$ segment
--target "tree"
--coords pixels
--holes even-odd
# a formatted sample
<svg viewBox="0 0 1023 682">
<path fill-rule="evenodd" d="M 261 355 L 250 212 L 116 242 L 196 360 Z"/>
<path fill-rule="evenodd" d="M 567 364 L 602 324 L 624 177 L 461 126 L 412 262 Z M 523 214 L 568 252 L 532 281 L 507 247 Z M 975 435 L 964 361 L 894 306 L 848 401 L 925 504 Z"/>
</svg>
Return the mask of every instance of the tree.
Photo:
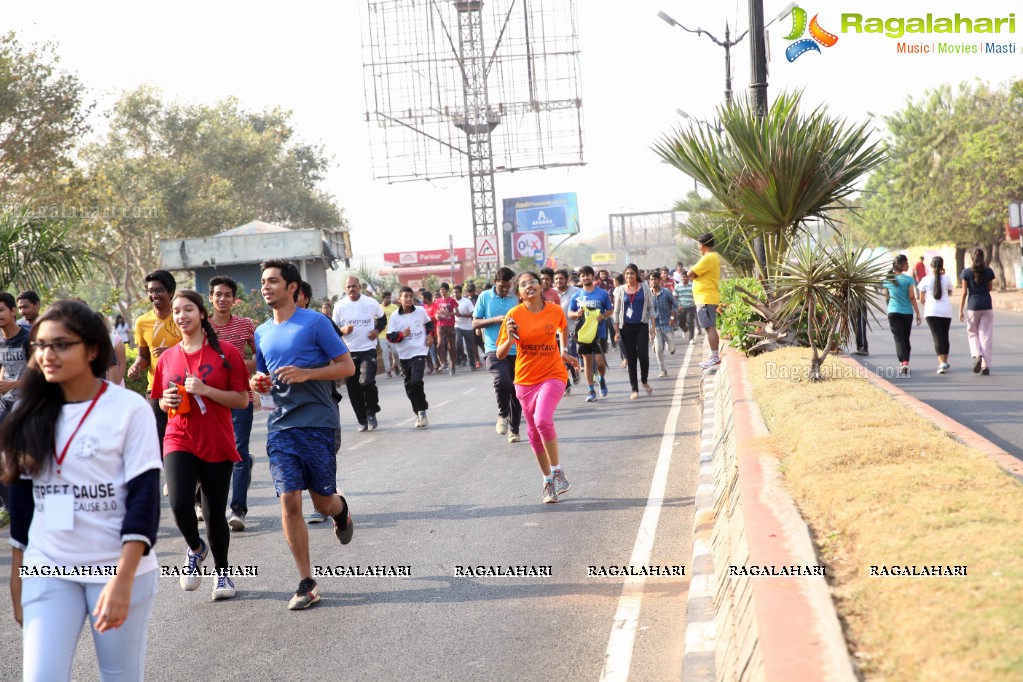
<svg viewBox="0 0 1023 682">
<path fill-rule="evenodd" d="M 71 221 L 33 218 L 27 205 L 16 209 L 5 209 L 0 212 L 0 290 L 5 290 L 12 285 L 21 290 L 30 289 L 44 292 L 61 285 L 70 285 L 82 279 L 83 270 L 90 260 L 90 254 L 70 245 L 68 237 L 73 225 Z"/>
<path fill-rule="evenodd" d="M 101 255 L 99 263 L 109 280 L 125 292 L 128 303 L 142 299 L 141 279 L 145 272 L 157 267 L 159 239 L 208 236 L 255 219 L 288 226 L 338 228 L 347 225 L 342 211 L 333 197 L 318 188 L 331 162 L 321 146 L 299 142 L 290 121 L 291 113 L 278 108 L 257 112 L 247 111 L 233 98 L 214 105 L 165 103 L 159 93 L 148 86 L 124 93 L 109 114 L 109 132 L 102 140 L 84 148 L 81 157 L 85 167 L 71 182 L 82 204 L 98 207 L 87 216 L 83 241 Z"/>
</svg>

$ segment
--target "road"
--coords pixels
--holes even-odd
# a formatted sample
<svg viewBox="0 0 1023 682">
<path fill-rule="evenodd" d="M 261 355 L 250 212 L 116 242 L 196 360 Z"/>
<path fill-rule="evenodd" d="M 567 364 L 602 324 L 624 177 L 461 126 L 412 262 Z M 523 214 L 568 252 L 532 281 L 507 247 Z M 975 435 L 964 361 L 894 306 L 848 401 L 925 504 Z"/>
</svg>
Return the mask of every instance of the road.
<svg viewBox="0 0 1023 682">
<path fill-rule="evenodd" d="M 912 376 L 908 379 L 896 378 L 888 380 L 929 405 L 975 431 L 1017 458 L 1023 459 L 1023 421 L 1020 417 L 1023 403 L 1023 314 L 996 309 L 994 328 L 994 357 L 990 377 L 973 374 L 965 324 L 954 318 L 950 332 L 950 371 L 944 375 L 936 374 L 937 362 L 926 321 L 913 328 L 910 339 Z M 892 377 L 898 364 L 891 333 L 884 318 L 869 334 L 869 357 L 851 356 L 873 371 L 879 372 L 886 378 Z"/>
<path fill-rule="evenodd" d="M 588 405 L 581 389 L 562 401 L 556 416 L 563 463 L 573 488 L 557 506 L 540 504 L 541 478 L 527 442 L 509 444 L 494 432 L 496 409 L 487 371 L 427 378 L 430 428 L 416 431 L 400 379 L 381 378 L 380 430 L 359 435 L 347 400 L 341 405 L 344 434 L 338 476 L 351 504 L 357 530 L 350 546 L 338 546 L 329 523 L 309 526 L 314 566 L 409 566 L 412 576 L 320 578 L 321 602 L 305 612 L 285 609 L 299 580 L 282 535 L 278 506 L 265 460 L 265 421 L 259 418 L 253 435 L 254 469 L 247 531 L 232 534 L 231 564 L 257 566 L 259 576 L 238 579 L 236 599 L 211 603 L 211 578 L 195 592 L 182 592 L 175 578 L 161 579 L 149 635 L 147 677 L 152 680 L 200 678 L 217 680 L 314 679 L 531 680 L 600 679 L 606 660 L 608 679 L 676 679 L 680 676 L 699 442 L 699 347 L 683 346 L 669 361 L 669 378 L 651 380 L 656 394 L 630 402 L 626 372 L 616 367 L 609 373 L 609 397 Z M 20 676 L 20 633 L 11 616 L 6 579 L 0 593 L 0 680 Z M 633 565 L 686 565 L 686 577 L 633 578 L 624 592 L 625 577 L 587 577 L 588 567 Z M 157 550 L 162 566 L 181 565 L 185 548 L 165 502 Z M 455 577 L 456 566 L 550 566 L 551 577 Z M 85 632 L 76 654 L 73 679 L 98 679 L 91 642 Z M 0 571 L 9 571 L 9 552 L 2 552 Z"/>
</svg>

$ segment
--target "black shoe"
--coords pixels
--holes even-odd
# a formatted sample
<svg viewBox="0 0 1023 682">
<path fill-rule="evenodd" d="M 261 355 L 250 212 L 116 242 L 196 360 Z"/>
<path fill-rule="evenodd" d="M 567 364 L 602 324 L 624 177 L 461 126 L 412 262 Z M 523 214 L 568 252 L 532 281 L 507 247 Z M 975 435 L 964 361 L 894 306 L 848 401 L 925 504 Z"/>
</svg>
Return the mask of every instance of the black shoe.
<svg viewBox="0 0 1023 682">
<path fill-rule="evenodd" d="M 973 367 L 973 373 L 980 373 L 982 365 L 982 356 L 977 357 L 973 358 L 974 362 Z"/>
<path fill-rule="evenodd" d="M 344 545 L 348 544 L 352 540 L 354 532 L 354 524 L 349 509 L 348 504 L 344 497 L 339 495 L 343 506 L 341 513 L 337 516 L 333 517 L 335 535 L 340 543 Z"/>
<path fill-rule="evenodd" d="M 377 419 L 375 415 L 376 414 L 372 414 L 367 416 L 367 431 L 373 431 L 378 427 Z"/>
<path fill-rule="evenodd" d="M 988 368 L 984 368 L 980 373 L 981 375 L 986 376 L 990 375 L 990 372 Z"/>
</svg>

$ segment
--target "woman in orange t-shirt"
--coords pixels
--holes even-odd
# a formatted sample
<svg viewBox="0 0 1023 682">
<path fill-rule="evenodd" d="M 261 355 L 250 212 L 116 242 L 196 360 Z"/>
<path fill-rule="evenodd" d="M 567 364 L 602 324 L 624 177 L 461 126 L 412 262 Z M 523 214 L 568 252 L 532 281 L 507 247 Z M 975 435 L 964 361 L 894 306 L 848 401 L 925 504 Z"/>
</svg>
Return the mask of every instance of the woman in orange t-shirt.
<svg viewBox="0 0 1023 682">
<path fill-rule="evenodd" d="M 557 439 L 553 416 L 562 396 L 567 378 L 566 363 L 578 368 L 578 362 L 567 350 L 567 321 L 561 305 L 543 301 L 540 278 L 534 272 L 525 272 L 518 276 L 517 289 L 521 303 L 508 312 L 499 334 L 496 351 L 498 359 L 506 357 L 513 343 L 517 346 L 514 383 L 526 422 L 528 439 L 544 476 L 542 499 L 544 503 L 558 502 L 559 496 L 569 490 L 570 486 L 560 464 Z"/>
</svg>

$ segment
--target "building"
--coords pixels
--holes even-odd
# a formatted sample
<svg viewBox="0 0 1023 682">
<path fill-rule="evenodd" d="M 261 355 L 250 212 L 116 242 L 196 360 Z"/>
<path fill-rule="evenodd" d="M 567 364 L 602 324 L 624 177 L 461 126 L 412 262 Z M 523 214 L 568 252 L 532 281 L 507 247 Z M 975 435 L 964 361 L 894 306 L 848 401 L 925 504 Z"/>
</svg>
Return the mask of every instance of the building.
<svg viewBox="0 0 1023 682">
<path fill-rule="evenodd" d="M 473 248 L 458 248 L 421 251 L 395 252 L 384 253 L 384 261 L 394 267 L 383 267 L 378 271 L 381 276 L 394 275 L 401 285 L 419 289 L 428 276 L 435 276 L 441 282 L 448 282 L 452 285 L 461 283 L 473 277 L 475 273 L 475 253 Z"/>
<path fill-rule="evenodd" d="M 190 271 L 195 277 L 195 287 L 200 293 L 208 294 L 208 280 L 217 275 L 226 275 L 238 282 L 240 290 L 245 293 L 259 289 L 261 272 L 258 264 L 269 258 L 285 258 L 296 263 L 303 279 L 312 285 L 314 299 L 328 297 L 326 271 L 338 269 L 340 260 L 349 268 L 352 255 L 349 232 L 345 229 L 292 229 L 259 221 L 254 221 L 209 237 L 188 239 L 160 240 L 160 268 L 172 271 Z"/>
</svg>

